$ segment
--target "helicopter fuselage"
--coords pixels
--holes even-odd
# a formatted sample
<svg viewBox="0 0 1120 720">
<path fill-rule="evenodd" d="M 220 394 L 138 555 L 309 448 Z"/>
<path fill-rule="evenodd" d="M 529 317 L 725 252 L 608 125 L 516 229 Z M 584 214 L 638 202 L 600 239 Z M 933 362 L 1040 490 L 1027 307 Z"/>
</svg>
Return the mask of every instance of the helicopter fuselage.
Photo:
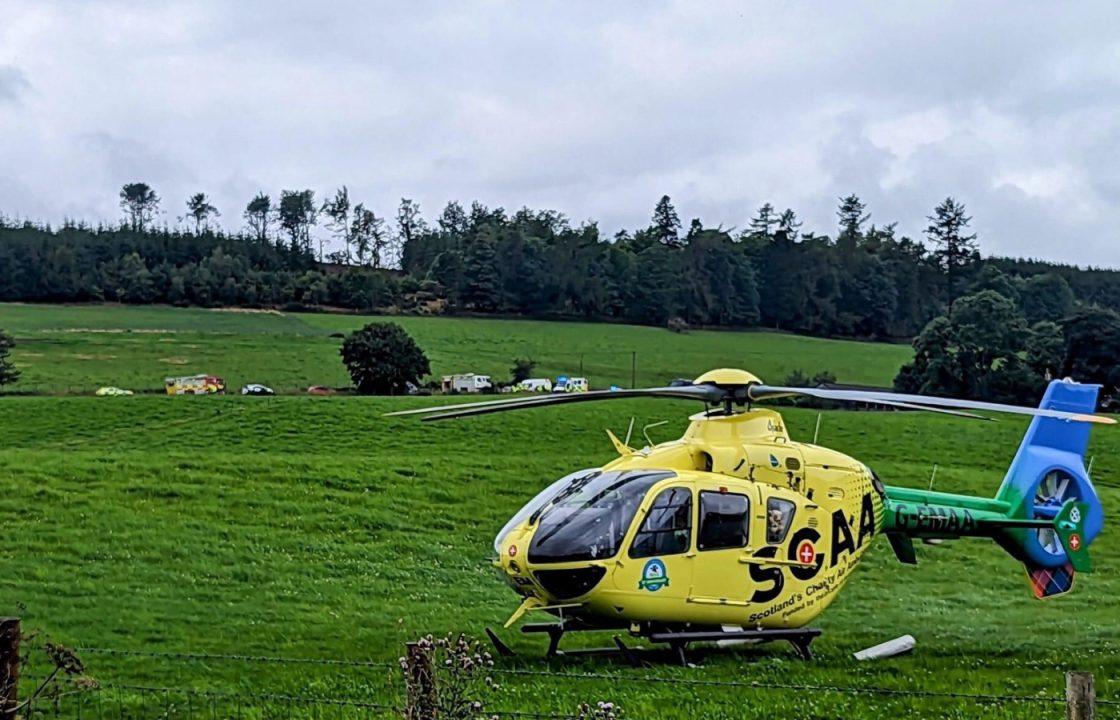
<svg viewBox="0 0 1120 720">
<path fill-rule="evenodd" d="M 815 619 L 835 598 L 884 523 L 884 489 L 864 464 L 834 450 L 790 440 L 780 413 L 764 408 L 735 414 L 697 414 L 681 439 L 637 450 L 613 439 L 620 456 L 603 467 L 575 475 L 537 507 L 527 506 L 496 541 L 500 573 L 523 600 L 521 611 L 540 609 L 602 623 L 684 624 L 752 628 L 798 628 Z"/>
</svg>

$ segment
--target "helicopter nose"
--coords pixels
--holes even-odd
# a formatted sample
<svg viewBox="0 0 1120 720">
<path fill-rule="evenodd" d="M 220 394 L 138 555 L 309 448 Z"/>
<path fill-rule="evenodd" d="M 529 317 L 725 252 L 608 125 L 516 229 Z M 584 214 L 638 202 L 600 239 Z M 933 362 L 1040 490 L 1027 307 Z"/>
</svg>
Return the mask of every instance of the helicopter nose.
<svg viewBox="0 0 1120 720">
<path fill-rule="evenodd" d="M 597 564 L 582 567 L 559 569 L 537 569 L 533 571 L 533 575 L 539 585 L 550 595 L 561 601 L 574 599 L 589 593 L 602 580 L 606 573 L 606 567 Z"/>
</svg>

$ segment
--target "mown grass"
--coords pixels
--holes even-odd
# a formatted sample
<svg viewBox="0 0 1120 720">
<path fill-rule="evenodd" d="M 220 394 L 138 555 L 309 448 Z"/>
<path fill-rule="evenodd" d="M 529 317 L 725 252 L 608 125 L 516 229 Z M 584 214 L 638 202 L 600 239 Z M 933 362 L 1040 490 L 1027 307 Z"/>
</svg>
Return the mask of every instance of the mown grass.
<svg viewBox="0 0 1120 720">
<path fill-rule="evenodd" d="M 100 386 L 113 385 L 136 391 L 160 391 L 165 376 L 207 372 L 223 376 L 233 389 L 247 382 L 265 383 L 284 393 L 298 392 L 313 384 L 344 386 L 349 382 L 337 351 L 342 340 L 330 335 L 349 332 L 374 319 L 389 319 L 404 326 L 431 358 L 433 376 L 457 372 L 480 372 L 505 381 L 515 357 L 531 357 L 539 362 L 538 375 L 584 374 L 595 387 L 631 384 L 632 359 L 638 385 L 662 384 L 676 377 L 691 378 L 712 367 L 743 367 L 772 382 L 780 382 L 795 368 L 811 373 L 827 369 L 845 382 L 887 384 L 911 354 L 907 346 L 818 339 L 777 333 L 697 331 L 678 335 L 659 328 L 602 324 L 511 320 L 262 313 L 157 307 L 109 306 L 50 306 L 0 304 L 0 328 L 15 335 L 18 345 L 12 356 L 25 377 L 9 391 L 60 394 L 90 394 Z"/>
<path fill-rule="evenodd" d="M 0 401 L 4 493 L 0 494 L 0 614 L 15 612 L 54 638 L 75 645 L 158 651 L 230 653 L 394 661 L 404 642 L 424 633 L 471 632 L 501 624 L 516 603 L 486 563 L 496 528 L 544 484 L 573 468 L 600 464 L 612 456 L 603 428 L 668 419 L 671 424 L 653 431 L 656 441 L 682 431 L 689 406 L 665 401 L 631 401 L 540 410 L 433 425 L 380 417 L 384 411 L 438 399 L 377 398 L 9 398 Z M 919 547 L 919 567 L 900 566 L 880 539 L 833 607 L 821 618 L 816 660 L 801 663 L 782 645 L 721 651 L 698 657 L 700 668 L 678 668 L 666 662 L 636 671 L 601 660 L 540 661 L 541 643 L 505 633 L 523 658 L 499 662 L 502 668 L 617 674 L 626 680 L 502 675 L 490 706 L 550 713 L 570 713 L 580 700 L 613 699 L 632 717 L 1059 717 L 1061 705 L 899 697 L 638 681 L 638 677 L 895 688 L 945 692 L 1061 696 L 1063 669 L 1092 669 L 1101 697 L 1118 697 L 1120 542 L 1109 528 L 1092 548 L 1098 572 L 1079 578 L 1074 594 L 1042 604 L 1031 597 L 1023 571 L 992 544 L 978 540 Z M 992 495 L 1025 425 L 1015 421 L 985 424 L 907 413 L 825 412 L 820 441 L 868 461 L 890 484 L 926 486 L 931 466 L 938 462 L 937 489 Z M 395 670 L 141 659 L 85 654 L 90 672 L 104 682 L 396 698 L 401 687 Z M 1094 472 L 1107 510 L 1120 502 L 1116 472 L 1120 435 L 1105 429 L 1093 435 Z M 854 663 L 851 652 L 906 632 L 918 638 L 917 651 L 908 657 L 870 663 Z M 817 413 L 792 408 L 785 413 L 794 437 L 811 436 Z M 604 638 L 571 638 L 571 645 L 603 644 Z M 664 344 L 693 342 L 662 333 L 655 335 Z"/>
</svg>

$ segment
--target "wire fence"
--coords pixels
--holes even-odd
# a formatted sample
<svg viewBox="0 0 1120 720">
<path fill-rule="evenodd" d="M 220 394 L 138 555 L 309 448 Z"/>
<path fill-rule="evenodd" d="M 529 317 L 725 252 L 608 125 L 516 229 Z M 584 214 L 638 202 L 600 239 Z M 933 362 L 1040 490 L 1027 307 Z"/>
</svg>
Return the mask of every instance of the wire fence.
<svg viewBox="0 0 1120 720">
<path fill-rule="evenodd" d="M 152 651 L 82 646 L 74 651 L 93 667 L 95 680 L 70 682 L 42 695 L 23 701 L 19 718 L 68 718 L 98 720 L 153 717 L 254 720 L 304 717 L 341 720 L 407 716 L 403 683 L 366 683 L 364 697 L 323 692 L 258 692 L 101 680 L 98 657 L 161 663 L 242 663 L 252 665 L 316 666 L 392 672 L 391 678 L 401 671 L 400 662 L 365 659 L 320 658 L 224 653 Z M 631 672 L 583 672 L 498 666 L 487 670 L 488 675 L 529 678 L 534 681 L 572 684 L 597 681 L 618 689 L 634 684 L 651 684 L 692 689 L 717 688 L 799 694 L 820 693 L 911 700 L 932 699 L 979 705 L 1011 705 L 1034 708 L 1031 716 L 1054 716 L 1052 708 L 1068 703 L 1067 696 L 1056 694 L 1033 694 L 977 693 L 909 688 L 748 680 L 732 680 L 679 677 L 645 668 Z M 536 710 L 532 708 L 485 707 L 485 717 L 536 718 L 543 720 L 567 720 L 576 715 Z M 1113 714 L 1120 705 L 1120 698 L 1096 698 L 1096 705 Z M 24 672 L 23 679 L 28 695 L 33 692 L 44 675 Z M 628 714 L 626 720 L 639 720 Z"/>
</svg>

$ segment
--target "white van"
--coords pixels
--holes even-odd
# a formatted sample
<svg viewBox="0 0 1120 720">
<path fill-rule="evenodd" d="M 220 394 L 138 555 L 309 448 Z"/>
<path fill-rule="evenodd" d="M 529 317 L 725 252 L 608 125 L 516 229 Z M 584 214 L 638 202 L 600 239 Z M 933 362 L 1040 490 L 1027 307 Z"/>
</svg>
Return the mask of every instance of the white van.
<svg viewBox="0 0 1120 720">
<path fill-rule="evenodd" d="M 546 378 L 529 378 L 520 382 L 517 387 L 518 391 L 525 392 L 551 392 L 553 389 L 553 385 L 550 379 Z"/>
</svg>

